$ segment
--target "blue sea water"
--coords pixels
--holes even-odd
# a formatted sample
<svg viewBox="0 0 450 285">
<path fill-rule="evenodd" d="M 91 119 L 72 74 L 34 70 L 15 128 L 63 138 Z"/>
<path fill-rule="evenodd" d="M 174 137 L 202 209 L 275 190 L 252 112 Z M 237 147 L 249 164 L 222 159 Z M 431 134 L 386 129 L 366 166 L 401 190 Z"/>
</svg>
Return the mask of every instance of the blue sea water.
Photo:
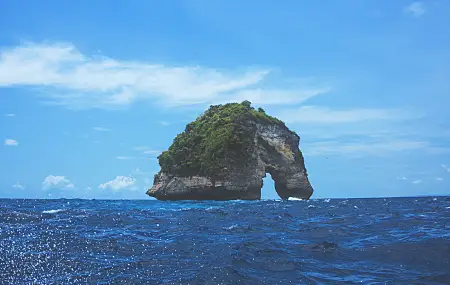
<svg viewBox="0 0 450 285">
<path fill-rule="evenodd" d="M 410 198 L 291 201 L 162 202 L 149 200 L 135 201 L 56 200 L 0 200 L 0 284 L 450 284 L 450 198 L 442 197 Z"/>
</svg>

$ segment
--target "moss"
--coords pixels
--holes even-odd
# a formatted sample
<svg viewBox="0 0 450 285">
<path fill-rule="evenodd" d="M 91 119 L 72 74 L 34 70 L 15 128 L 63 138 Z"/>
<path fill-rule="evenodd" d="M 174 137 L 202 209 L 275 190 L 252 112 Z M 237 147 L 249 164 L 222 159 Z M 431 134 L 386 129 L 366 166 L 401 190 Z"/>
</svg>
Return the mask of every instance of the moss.
<svg viewBox="0 0 450 285">
<path fill-rule="evenodd" d="M 253 149 L 253 138 L 257 128 L 253 122 L 284 125 L 284 123 L 278 119 L 267 115 L 261 107 L 256 111 L 248 100 L 241 103 L 231 103 L 223 105 L 213 105 L 198 118 L 186 126 L 185 131 L 177 135 L 169 149 L 161 154 L 158 158 L 162 171 L 175 175 L 187 177 L 197 175 L 208 176 L 214 180 L 222 178 L 226 176 L 229 169 L 235 166 L 245 165 L 250 158 L 245 154 Z"/>
</svg>

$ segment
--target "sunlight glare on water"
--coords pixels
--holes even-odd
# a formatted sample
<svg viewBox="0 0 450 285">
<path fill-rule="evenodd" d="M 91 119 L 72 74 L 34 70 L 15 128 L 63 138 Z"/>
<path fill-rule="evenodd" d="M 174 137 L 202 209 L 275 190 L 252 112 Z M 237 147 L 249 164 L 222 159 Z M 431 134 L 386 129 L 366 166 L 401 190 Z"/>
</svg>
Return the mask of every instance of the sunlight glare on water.
<svg viewBox="0 0 450 285">
<path fill-rule="evenodd" d="M 252 201 L 204 202 L 116 201 L 64 200 L 0 200 L 0 284 L 450 284 L 450 200 L 439 198 L 354 199 L 333 199 L 302 201 Z"/>
</svg>

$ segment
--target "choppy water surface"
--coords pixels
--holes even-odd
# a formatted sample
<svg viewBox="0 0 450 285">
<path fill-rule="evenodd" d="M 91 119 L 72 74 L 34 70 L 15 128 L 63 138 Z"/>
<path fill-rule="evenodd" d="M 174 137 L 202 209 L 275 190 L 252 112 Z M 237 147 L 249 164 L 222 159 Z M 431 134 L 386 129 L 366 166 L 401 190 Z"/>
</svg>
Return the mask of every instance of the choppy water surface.
<svg viewBox="0 0 450 285">
<path fill-rule="evenodd" d="M 450 284 L 450 197 L 425 198 L 366 199 L 293 201 L 178 202 L 140 201 L 40 200 L 0 200 L 0 284 L 355 284 Z"/>
</svg>

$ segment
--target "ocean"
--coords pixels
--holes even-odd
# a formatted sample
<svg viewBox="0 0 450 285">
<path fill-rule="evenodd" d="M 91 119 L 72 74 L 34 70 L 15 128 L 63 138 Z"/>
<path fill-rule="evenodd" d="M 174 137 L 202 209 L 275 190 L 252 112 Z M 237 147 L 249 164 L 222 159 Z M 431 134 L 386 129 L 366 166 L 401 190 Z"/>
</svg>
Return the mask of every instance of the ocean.
<svg viewBox="0 0 450 285">
<path fill-rule="evenodd" d="M 390 284 L 450 284 L 450 197 L 423 197 L 419 198 L 358 199 L 321 199 L 306 201 L 192 201 L 166 202 L 150 200 L 32 200 L 0 199 L 0 284 Z"/>
</svg>

